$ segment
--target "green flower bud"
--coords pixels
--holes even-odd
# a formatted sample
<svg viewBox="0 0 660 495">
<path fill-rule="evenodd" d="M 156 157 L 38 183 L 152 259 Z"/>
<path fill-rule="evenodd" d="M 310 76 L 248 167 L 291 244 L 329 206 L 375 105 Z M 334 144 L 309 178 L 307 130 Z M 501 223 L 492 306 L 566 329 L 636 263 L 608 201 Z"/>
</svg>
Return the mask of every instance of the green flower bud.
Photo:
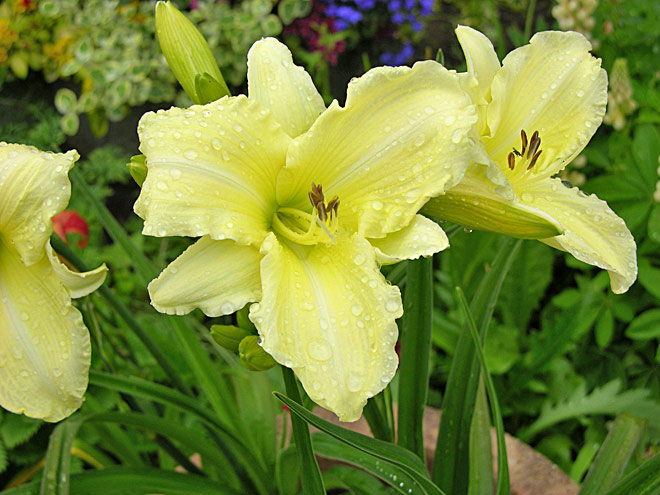
<svg viewBox="0 0 660 495">
<path fill-rule="evenodd" d="M 248 316 L 249 314 L 249 305 L 246 305 L 240 310 L 236 312 L 236 317 L 237 325 L 245 330 L 250 332 L 250 334 L 254 335 L 258 334 L 256 328 Z"/>
<path fill-rule="evenodd" d="M 127 166 L 131 175 L 140 188 L 147 176 L 146 158 L 145 156 L 140 154 L 132 156 Z"/>
<path fill-rule="evenodd" d="M 267 370 L 273 367 L 278 363 L 258 344 L 258 337 L 254 335 L 251 335 L 244 338 L 240 343 L 238 351 L 240 360 L 244 367 L 253 371 L 260 371 Z"/>
<path fill-rule="evenodd" d="M 230 94 L 210 47 L 202 35 L 188 19 L 168 1 L 167 3 L 159 1 L 156 6 L 155 20 L 157 37 L 162 51 L 173 73 L 185 91 L 194 103 L 200 104 L 207 103 L 198 93 L 196 87 L 196 79 L 198 75 L 207 75 L 219 85 L 221 91 L 216 91 L 213 96 L 223 91 L 222 96 Z"/>
<path fill-rule="evenodd" d="M 252 336 L 252 333 L 242 328 L 231 325 L 212 325 L 210 330 L 212 336 L 218 345 L 232 352 L 237 353 L 239 352 L 239 345 L 243 339 L 249 336 Z"/>
</svg>

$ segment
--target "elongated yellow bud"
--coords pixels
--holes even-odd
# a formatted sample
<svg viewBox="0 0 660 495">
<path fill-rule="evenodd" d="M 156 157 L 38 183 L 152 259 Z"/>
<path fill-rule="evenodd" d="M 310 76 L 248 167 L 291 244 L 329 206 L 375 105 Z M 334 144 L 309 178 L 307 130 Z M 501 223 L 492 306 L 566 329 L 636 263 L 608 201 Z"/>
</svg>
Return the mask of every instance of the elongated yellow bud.
<svg viewBox="0 0 660 495">
<path fill-rule="evenodd" d="M 446 194 L 433 198 L 420 211 L 435 218 L 452 222 L 470 229 L 497 233 L 523 239 L 544 239 L 556 236 L 564 233 L 561 225 L 549 215 L 542 211 L 528 206 L 500 199 L 495 196 L 472 194 L 466 195 L 461 191 L 457 192 L 450 190 Z"/>
<path fill-rule="evenodd" d="M 159 1 L 156 6 L 155 20 L 157 37 L 162 51 L 170 68 L 181 85 L 193 102 L 199 104 L 207 103 L 208 95 L 200 95 L 197 90 L 196 79 L 198 75 L 203 76 L 209 81 L 218 82 L 212 95 L 221 97 L 230 93 L 208 44 L 202 35 L 188 19 L 170 2 Z"/>
</svg>

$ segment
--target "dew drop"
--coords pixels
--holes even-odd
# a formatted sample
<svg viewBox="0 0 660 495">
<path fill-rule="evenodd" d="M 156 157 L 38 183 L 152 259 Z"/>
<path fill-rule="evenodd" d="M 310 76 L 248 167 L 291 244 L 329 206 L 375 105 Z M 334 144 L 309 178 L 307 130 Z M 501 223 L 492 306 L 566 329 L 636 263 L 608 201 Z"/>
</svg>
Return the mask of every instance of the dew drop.
<svg viewBox="0 0 660 495">
<path fill-rule="evenodd" d="M 356 304 L 352 306 L 351 311 L 354 316 L 359 316 L 361 315 L 363 311 L 363 307 L 359 305 Z"/>
<path fill-rule="evenodd" d="M 198 153 L 196 150 L 192 149 L 187 149 L 189 150 L 185 150 L 183 154 L 185 158 L 192 160 L 196 159 L 198 155 Z"/>
<path fill-rule="evenodd" d="M 377 200 L 376 200 L 372 202 L 372 208 L 377 211 L 378 211 L 382 210 L 383 206 L 383 204 L 381 201 Z"/>
<path fill-rule="evenodd" d="M 314 359 L 318 361 L 326 361 L 331 358 L 332 354 L 332 350 L 326 342 L 322 341 L 313 341 L 308 344 L 308 351 L 310 356 Z"/>
</svg>

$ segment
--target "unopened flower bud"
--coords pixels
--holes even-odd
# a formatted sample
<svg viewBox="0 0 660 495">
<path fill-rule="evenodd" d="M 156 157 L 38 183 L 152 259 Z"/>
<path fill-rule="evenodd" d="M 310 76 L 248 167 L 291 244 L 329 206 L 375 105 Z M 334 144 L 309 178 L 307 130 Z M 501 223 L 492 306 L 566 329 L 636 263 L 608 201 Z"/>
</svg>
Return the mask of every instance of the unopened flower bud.
<svg viewBox="0 0 660 495">
<path fill-rule="evenodd" d="M 239 327 L 231 325 L 212 325 L 210 330 L 212 336 L 217 344 L 230 351 L 235 353 L 239 352 L 239 346 L 242 340 L 248 336 L 252 336 L 252 332 Z"/>
<path fill-rule="evenodd" d="M 248 370 L 257 371 L 262 371 L 267 370 L 273 367 L 278 363 L 259 345 L 258 337 L 254 335 L 251 335 L 246 337 L 241 341 L 238 349 L 240 361 Z"/>
<path fill-rule="evenodd" d="M 195 82 L 198 75 L 206 76 L 215 81 L 224 93 L 220 96 L 228 95 L 229 91 L 209 46 L 203 36 L 187 18 L 169 2 L 159 1 L 156 6 L 155 20 L 157 37 L 162 51 L 173 73 L 185 91 L 194 103 L 200 104 L 207 103 L 197 92 Z"/>
<path fill-rule="evenodd" d="M 126 165 L 131 175 L 139 187 L 141 187 L 147 175 L 146 158 L 145 156 L 140 154 L 141 155 L 135 155 L 131 157 L 130 162 Z"/>
</svg>

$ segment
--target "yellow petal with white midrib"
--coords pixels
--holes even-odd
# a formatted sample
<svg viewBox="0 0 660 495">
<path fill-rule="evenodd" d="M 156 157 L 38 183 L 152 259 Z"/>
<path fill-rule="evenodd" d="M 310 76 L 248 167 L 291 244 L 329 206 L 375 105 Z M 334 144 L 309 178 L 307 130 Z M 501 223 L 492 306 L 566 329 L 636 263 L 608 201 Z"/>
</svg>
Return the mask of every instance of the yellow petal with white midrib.
<svg viewBox="0 0 660 495">
<path fill-rule="evenodd" d="M 77 309 L 73 307 L 68 293 L 55 274 L 47 257 L 28 267 L 23 264 L 18 254 L 0 238 L 0 376 L 0 405 L 13 412 L 51 421 L 59 421 L 80 407 L 87 386 L 91 352 L 89 334 Z"/>
<path fill-rule="evenodd" d="M 251 307 L 250 318 L 258 328 L 264 349 L 283 365 L 292 368 L 312 400 L 337 414 L 342 421 L 354 421 L 358 419 L 368 398 L 380 392 L 394 376 L 398 361 L 394 349 L 398 334 L 396 319 L 403 314 L 399 289 L 389 284 L 378 270 L 373 247 L 358 235 L 349 236 L 340 232 L 336 244 L 319 244 L 315 246 L 288 245 L 272 235 L 265 240 L 261 250 L 265 255 L 261 265 L 263 296 L 261 302 Z"/>
<path fill-rule="evenodd" d="M 153 280 L 148 287 L 152 305 L 162 313 L 184 315 L 198 307 L 207 315 L 212 317 L 231 314 L 240 309 L 247 303 L 258 300 L 262 294 L 259 273 L 259 264 L 262 257 L 257 248 L 239 245 L 230 240 L 214 240 L 207 236 L 202 238 L 192 245 L 164 269 L 157 279 Z"/>
<path fill-rule="evenodd" d="M 308 192 L 312 182 L 322 185 L 327 198 L 339 196 L 339 225 L 351 232 L 356 231 L 367 238 L 379 238 L 406 226 L 429 197 L 442 193 L 461 179 L 474 154 L 474 143 L 478 138 L 472 126 L 477 120 L 476 110 L 469 97 L 462 89 L 457 76 L 432 60 L 415 64 L 413 68 L 401 67 L 385 67 L 375 68 L 349 84 L 346 106 L 342 108 L 335 102 L 319 117 L 309 131 L 295 139 L 287 153 L 287 165 L 278 176 L 277 195 L 279 204 L 295 208 L 309 208 Z"/>
<path fill-rule="evenodd" d="M 637 275 L 636 244 L 624 221 L 611 210 L 605 201 L 600 200 L 594 195 L 587 196 L 578 189 L 565 187 L 559 179 L 548 179 L 529 186 L 521 196 L 523 202 L 541 209 L 558 220 L 564 228 L 563 234 L 549 239 L 541 239 L 548 245 L 569 252 L 576 258 L 586 263 L 608 270 L 613 293 L 625 293 L 635 280 Z"/>
<path fill-rule="evenodd" d="M 30 264 L 39 261 L 44 256 L 43 247 L 53 231 L 51 218 L 65 208 L 68 203 L 71 191 L 68 173 L 78 158 L 76 150 L 61 154 L 40 151 L 35 148 L 23 145 L 0 143 L 0 233 L 11 246 L 19 252 L 24 262 Z"/>
<path fill-rule="evenodd" d="M 140 150 L 145 155 L 148 173 L 134 208 L 136 213 L 145 220 L 142 233 L 161 237 L 176 235 L 196 237 L 207 235 L 215 239 L 232 239 L 240 243 L 259 246 L 266 234 L 275 208 L 275 177 L 285 162 L 285 156 L 290 139 L 270 114 L 269 110 L 243 96 L 222 99 L 210 104 L 183 109 L 174 108 L 144 115 L 139 123 Z"/>
<path fill-rule="evenodd" d="M 489 155 L 507 172 L 507 156 L 514 148 L 521 149 L 520 131 L 524 129 L 529 137 L 538 130 L 541 140 L 540 148 L 543 152 L 534 166 L 526 175 L 540 179 L 550 177 L 564 168 L 586 145 L 602 121 L 607 101 L 607 74 L 601 67 L 601 61 L 590 54 L 591 45 L 582 34 L 571 32 L 543 32 L 535 34 L 529 44 L 512 51 L 503 60 L 501 70 L 495 75 L 491 87 L 491 102 L 488 107 L 487 118 L 490 135 L 483 137 Z"/>
<path fill-rule="evenodd" d="M 256 42 L 248 53 L 248 69 L 247 74 L 249 99 L 259 102 L 263 106 L 271 110 L 273 117 L 281 124 L 284 131 L 290 136 L 294 138 L 308 130 L 313 123 L 325 109 L 325 105 L 321 96 L 316 89 L 310 75 L 301 67 L 295 65 L 290 51 L 286 46 L 273 38 L 266 38 Z"/>
</svg>

